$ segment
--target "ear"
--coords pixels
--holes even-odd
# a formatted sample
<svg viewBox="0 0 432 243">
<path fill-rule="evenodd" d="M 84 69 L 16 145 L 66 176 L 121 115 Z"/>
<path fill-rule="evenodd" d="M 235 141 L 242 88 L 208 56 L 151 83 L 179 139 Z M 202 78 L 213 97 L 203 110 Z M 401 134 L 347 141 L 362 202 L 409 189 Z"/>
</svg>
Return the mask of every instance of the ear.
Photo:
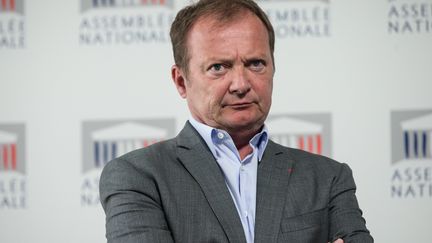
<svg viewBox="0 0 432 243">
<path fill-rule="evenodd" d="M 172 79 L 177 88 L 178 92 L 182 98 L 186 98 L 187 97 L 186 80 L 182 70 L 176 65 L 173 65 L 171 69 L 171 71 Z"/>
</svg>

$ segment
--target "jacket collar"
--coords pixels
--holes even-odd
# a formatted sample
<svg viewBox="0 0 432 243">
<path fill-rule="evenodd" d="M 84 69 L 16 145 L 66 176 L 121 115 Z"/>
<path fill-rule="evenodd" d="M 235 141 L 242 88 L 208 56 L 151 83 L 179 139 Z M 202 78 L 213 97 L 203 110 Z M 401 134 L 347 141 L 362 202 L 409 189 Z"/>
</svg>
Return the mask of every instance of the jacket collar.
<svg viewBox="0 0 432 243">
<path fill-rule="evenodd" d="M 197 182 L 201 188 L 207 200 L 223 229 L 230 243 L 231 242 L 246 242 L 243 228 L 234 203 L 227 187 L 222 173 L 210 151 L 203 140 L 195 129 L 194 129 L 188 121 L 177 137 L 177 155 L 180 161 Z"/>
<path fill-rule="evenodd" d="M 206 197 L 209 204 L 220 223 L 230 242 L 246 242 L 243 228 L 234 203 L 226 185 L 224 177 L 217 163 L 208 147 L 198 133 L 188 121 L 177 137 L 177 154 L 180 161 L 194 178 L 200 186 Z M 287 149 L 269 140 L 261 162 L 258 167 L 256 208 L 255 231 L 255 242 L 276 242 L 279 231 L 285 203 L 290 175 L 293 171 L 294 164 L 294 160 L 288 153 Z"/>
</svg>

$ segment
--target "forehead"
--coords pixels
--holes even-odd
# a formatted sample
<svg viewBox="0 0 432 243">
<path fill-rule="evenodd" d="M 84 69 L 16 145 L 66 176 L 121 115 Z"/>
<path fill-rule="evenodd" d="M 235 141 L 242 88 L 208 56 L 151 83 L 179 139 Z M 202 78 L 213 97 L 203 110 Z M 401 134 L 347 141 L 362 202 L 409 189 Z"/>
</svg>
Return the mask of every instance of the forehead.
<svg viewBox="0 0 432 243">
<path fill-rule="evenodd" d="M 213 30 L 220 30 L 227 29 L 231 28 L 237 24 L 245 22 L 247 18 L 249 23 L 253 18 L 253 21 L 258 22 L 265 28 L 264 24 L 262 23 L 261 19 L 249 10 L 240 10 L 239 12 L 223 15 L 225 14 L 211 14 L 202 16 L 197 19 L 190 29 L 188 35 L 189 36 L 194 32 L 206 30 L 210 31 Z"/>
<path fill-rule="evenodd" d="M 187 46 L 189 50 L 192 49 L 198 45 L 202 45 L 206 44 L 210 45 L 219 43 L 209 41 L 217 40 L 222 41 L 230 38 L 237 37 L 244 39 L 247 39 L 247 35 L 257 37 L 262 40 L 265 39 L 268 46 L 268 32 L 264 24 L 259 17 L 249 11 L 245 10 L 227 18 L 222 18 L 222 16 L 209 15 L 201 17 L 197 20 L 191 28 L 187 36 Z M 257 42 L 257 39 L 250 39 L 250 41 Z"/>
<path fill-rule="evenodd" d="M 233 23 L 240 21 L 246 16 L 254 16 L 258 18 L 256 15 L 249 10 L 245 9 L 238 9 L 240 10 L 233 12 L 235 11 L 215 12 L 216 13 L 209 12 L 206 14 L 204 14 L 197 18 L 193 25 L 191 29 L 193 29 L 196 25 L 201 24 L 207 24 L 212 26 L 213 27 L 218 28 L 222 28 L 227 26 Z"/>
</svg>

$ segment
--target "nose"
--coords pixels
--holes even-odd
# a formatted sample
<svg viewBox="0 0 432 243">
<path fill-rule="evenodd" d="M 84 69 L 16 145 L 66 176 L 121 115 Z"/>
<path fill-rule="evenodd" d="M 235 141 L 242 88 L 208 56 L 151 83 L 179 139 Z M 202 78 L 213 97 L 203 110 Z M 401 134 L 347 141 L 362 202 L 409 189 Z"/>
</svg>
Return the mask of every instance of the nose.
<svg viewBox="0 0 432 243">
<path fill-rule="evenodd" d="M 233 94 L 239 95 L 243 95 L 250 91 L 251 87 L 250 82 L 246 74 L 246 71 L 244 67 L 238 67 L 240 68 L 235 68 L 232 70 L 232 74 L 231 81 L 229 88 L 229 92 Z"/>
</svg>

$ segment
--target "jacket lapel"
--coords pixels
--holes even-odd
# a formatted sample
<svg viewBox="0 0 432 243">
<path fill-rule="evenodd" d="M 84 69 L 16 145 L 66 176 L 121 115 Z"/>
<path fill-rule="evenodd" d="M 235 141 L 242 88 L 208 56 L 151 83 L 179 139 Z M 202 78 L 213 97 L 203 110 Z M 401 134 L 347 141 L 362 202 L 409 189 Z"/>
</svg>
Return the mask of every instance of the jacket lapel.
<svg viewBox="0 0 432 243">
<path fill-rule="evenodd" d="M 259 164 L 258 170 L 256 206 L 255 231 L 255 242 L 276 242 L 279 234 L 281 220 L 287 194 L 287 189 L 290 175 L 293 170 L 294 161 L 288 156 L 282 146 L 280 146 L 269 140 L 269 142 L 262 160 Z"/>
<path fill-rule="evenodd" d="M 205 195 L 208 202 L 213 211 L 226 234 L 230 242 L 246 242 L 243 228 L 234 203 L 232 198 L 226 185 L 224 177 L 218 165 L 207 146 L 195 129 L 187 122 L 185 126 L 178 136 L 177 139 L 177 154 L 180 161 L 194 178 L 200 186 Z"/>
</svg>

